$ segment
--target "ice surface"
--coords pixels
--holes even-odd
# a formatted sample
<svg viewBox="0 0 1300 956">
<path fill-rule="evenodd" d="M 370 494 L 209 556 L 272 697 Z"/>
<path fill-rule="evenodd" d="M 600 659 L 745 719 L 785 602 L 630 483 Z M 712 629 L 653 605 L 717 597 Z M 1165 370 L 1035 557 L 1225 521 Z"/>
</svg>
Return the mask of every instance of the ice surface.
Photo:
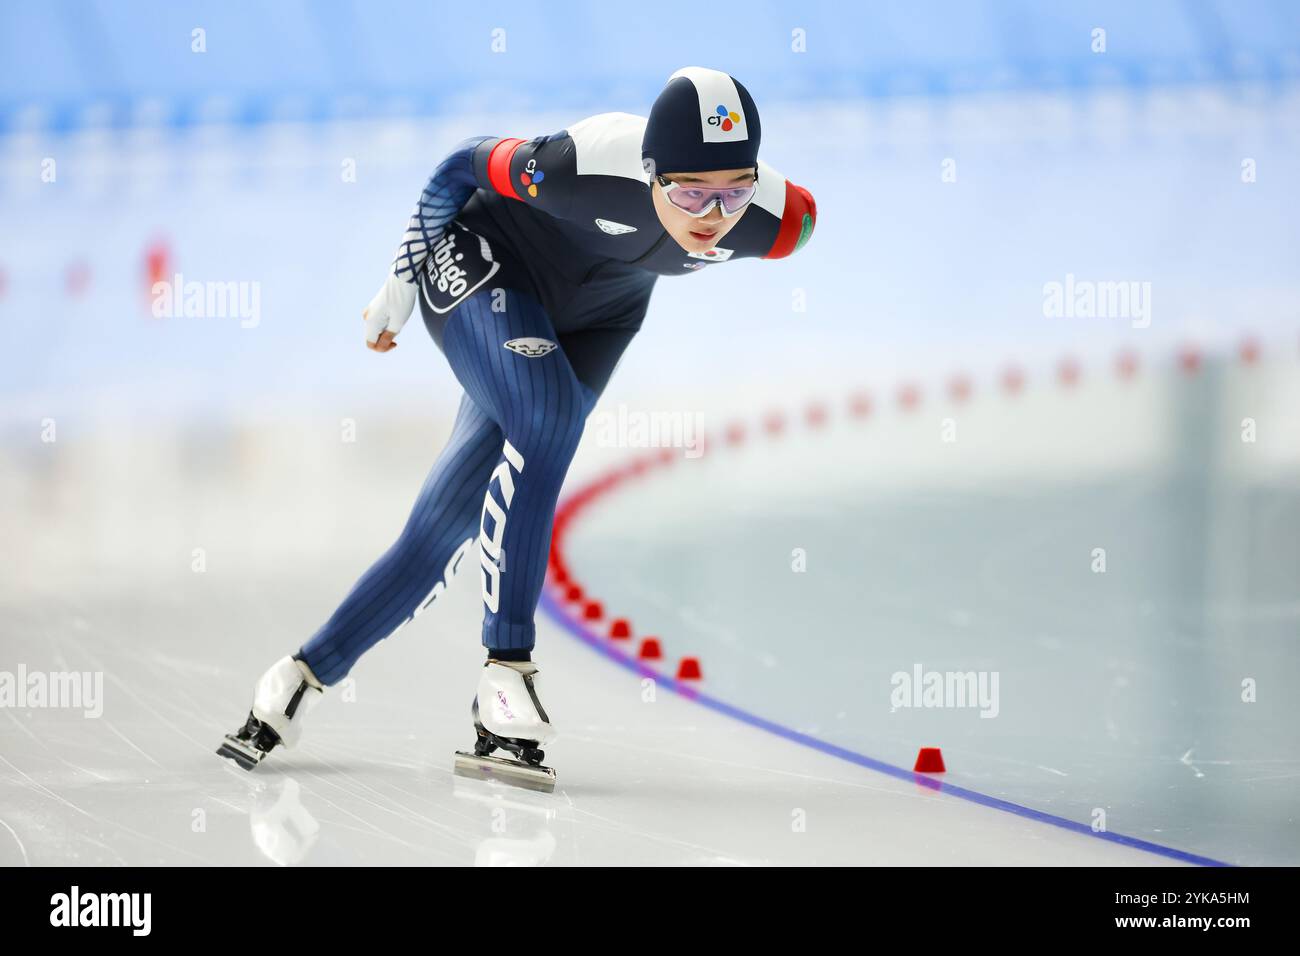
<svg viewBox="0 0 1300 956">
<path fill-rule="evenodd" d="M 324 608 L 329 592 L 287 578 L 195 587 L 174 583 L 117 597 L 4 610 L 6 645 L 31 667 L 101 668 L 105 676 L 105 712 L 98 720 L 56 710 L 0 711 L 0 858 L 5 865 L 398 864 L 664 864 L 961 863 L 1160 864 L 1166 860 L 936 794 L 923 786 L 890 779 L 764 734 L 664 692 L 645 704 L 641 683 L 543 620 L 539 656 L 547 684 L 547 705 L 563 734 L 547 751 L 559 775 L 556 793 L 548 795 L 453 777 L 452 754 L 473 739 L 468 711 L 481 655 L 472 623 L 477 594 L 460 579 L 449 607 L 432 611 L 366 657 L 355 670 L 354 703 L 333 692 L 314 710 L 312 726 L 297 751 L 275 753 L 249 774 L 212 753 L 222 736 L 242 721 L 256 674 L 292 644 L 290 625 Z"/>
</svg>

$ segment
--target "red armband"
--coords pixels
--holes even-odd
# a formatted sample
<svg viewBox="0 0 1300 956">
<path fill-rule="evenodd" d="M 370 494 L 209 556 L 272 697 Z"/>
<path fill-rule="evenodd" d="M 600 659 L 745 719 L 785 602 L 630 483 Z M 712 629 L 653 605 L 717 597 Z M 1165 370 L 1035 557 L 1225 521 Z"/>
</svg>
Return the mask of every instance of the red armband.
<svg viewBox="0 0 1300 956">
<path fill-rule="evenodd" d="M 502 138 L 492 149 L 489 155 L 487 166 L 489 180 L 494 189 L 502 195 L 522 201 L 521 197 L 515 192 L 510 174 L 510 167 L 513 156 L 518 147 L 526 141 L 522 139 Z"/>
<path fill-rule="evenodd" d="M 807 189 L 787 181 L 784 207 L 778 234 L 771 249 L 764 257 L 770 259 L 782 258 L 790 255 L 804 245 L 812 234 L 816 220 L 816 207 L 814 199 Z"/>
</svg>

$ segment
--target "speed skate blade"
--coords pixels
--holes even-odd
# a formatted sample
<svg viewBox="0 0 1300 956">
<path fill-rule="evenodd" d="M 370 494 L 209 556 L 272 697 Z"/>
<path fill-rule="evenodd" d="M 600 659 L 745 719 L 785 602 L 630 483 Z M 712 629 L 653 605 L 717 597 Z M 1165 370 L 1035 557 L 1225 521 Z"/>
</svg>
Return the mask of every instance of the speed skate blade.
<svg viewBox="0 0 1300 956">
<path fill-rule="evenodd" d="M 518 760 L 488 756 L 479 756 L 464 752 L 455 752 L 454 774 L 474 779 L 495 780 L 510 785 L 547 793 L 554 792 L 556 772 L 550 767 L 528 765 Z"/>
<path fill-rule="evenodd" d="M 265 754 L 261 751 L 232 735 L 227 735 L 224 741 L 216 752 L 220 756 L 231 760 L 247 772 L 256 768 Z"/>
</svg>

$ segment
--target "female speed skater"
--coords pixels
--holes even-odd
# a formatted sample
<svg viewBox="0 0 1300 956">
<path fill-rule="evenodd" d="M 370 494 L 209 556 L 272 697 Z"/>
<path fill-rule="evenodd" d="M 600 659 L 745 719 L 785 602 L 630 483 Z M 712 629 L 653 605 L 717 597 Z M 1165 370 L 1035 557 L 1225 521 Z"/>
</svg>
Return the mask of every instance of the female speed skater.
<svg viewBox="0 0 1300 956">
<path fill-rule="evenodd" d="M 433 466 L 396 543 L 363 575 L 327 622 L 297 652 L 278 661 L 258 680 L 248 721 L 217 751 L 251 770 L 278 744 L 294 746 L 306 712 L 374 645 L 403 626 L 435 599 L 462 560 L 479 559 L 484 609 L 482 641 L 488 652 L 472 708 L 477 737 L 474 754 L 457 754 L 456 771 L 550 790 L 555 773 L 542 765 L 542 746 L 556 734 L 540 698 L 534 616 L 546 570 L 554 508 L 585 422 L 629 342 L 641 327 L 655 281 L 744 258 L 783 258 L 804 246 L 815 227 L 816 207 L 811 195 L 759 160 L 760 117 L 747 88 L 726 73 L 690 66 L 673 74 L 646 118 L 624 113 L 596 114 L 558 133 L 531 139 L 475 137 L 463 142 L 440 163 L 422 192 L 385 283 L 363 313 L 368 348 L 388 352 L 418 300 L 424 324 L 464 390 L 451 438 Z M 488 756 L 497 748 L 511 755 L 509 759 Z"/>
</svg>

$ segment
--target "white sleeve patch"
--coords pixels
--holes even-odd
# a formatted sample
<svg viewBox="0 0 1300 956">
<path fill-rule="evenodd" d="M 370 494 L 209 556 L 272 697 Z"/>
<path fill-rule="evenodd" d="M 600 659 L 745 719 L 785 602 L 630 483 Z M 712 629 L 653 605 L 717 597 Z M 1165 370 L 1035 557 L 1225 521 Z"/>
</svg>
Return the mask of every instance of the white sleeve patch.
<svg viewBox="0 0 1300 956">
<path fill-rule="evenodd" d="M 645 183 L 646 179 L 641 161 L 641 148 L 646 122 L 645 118 L 626 113 L 612 112 L 592 116 L 569 126 L 566 130 L 573 142 L 576 173 L 580 175 L 600 175 L 619 176 Z"/>
<path fill-rule="evenodd" d="M 758 163 L 758 185 L 753 202 L 779 219 L 783 217 L 786 193 L 786 180 L 784 176 L 760 159 Z"/>
</svg>

